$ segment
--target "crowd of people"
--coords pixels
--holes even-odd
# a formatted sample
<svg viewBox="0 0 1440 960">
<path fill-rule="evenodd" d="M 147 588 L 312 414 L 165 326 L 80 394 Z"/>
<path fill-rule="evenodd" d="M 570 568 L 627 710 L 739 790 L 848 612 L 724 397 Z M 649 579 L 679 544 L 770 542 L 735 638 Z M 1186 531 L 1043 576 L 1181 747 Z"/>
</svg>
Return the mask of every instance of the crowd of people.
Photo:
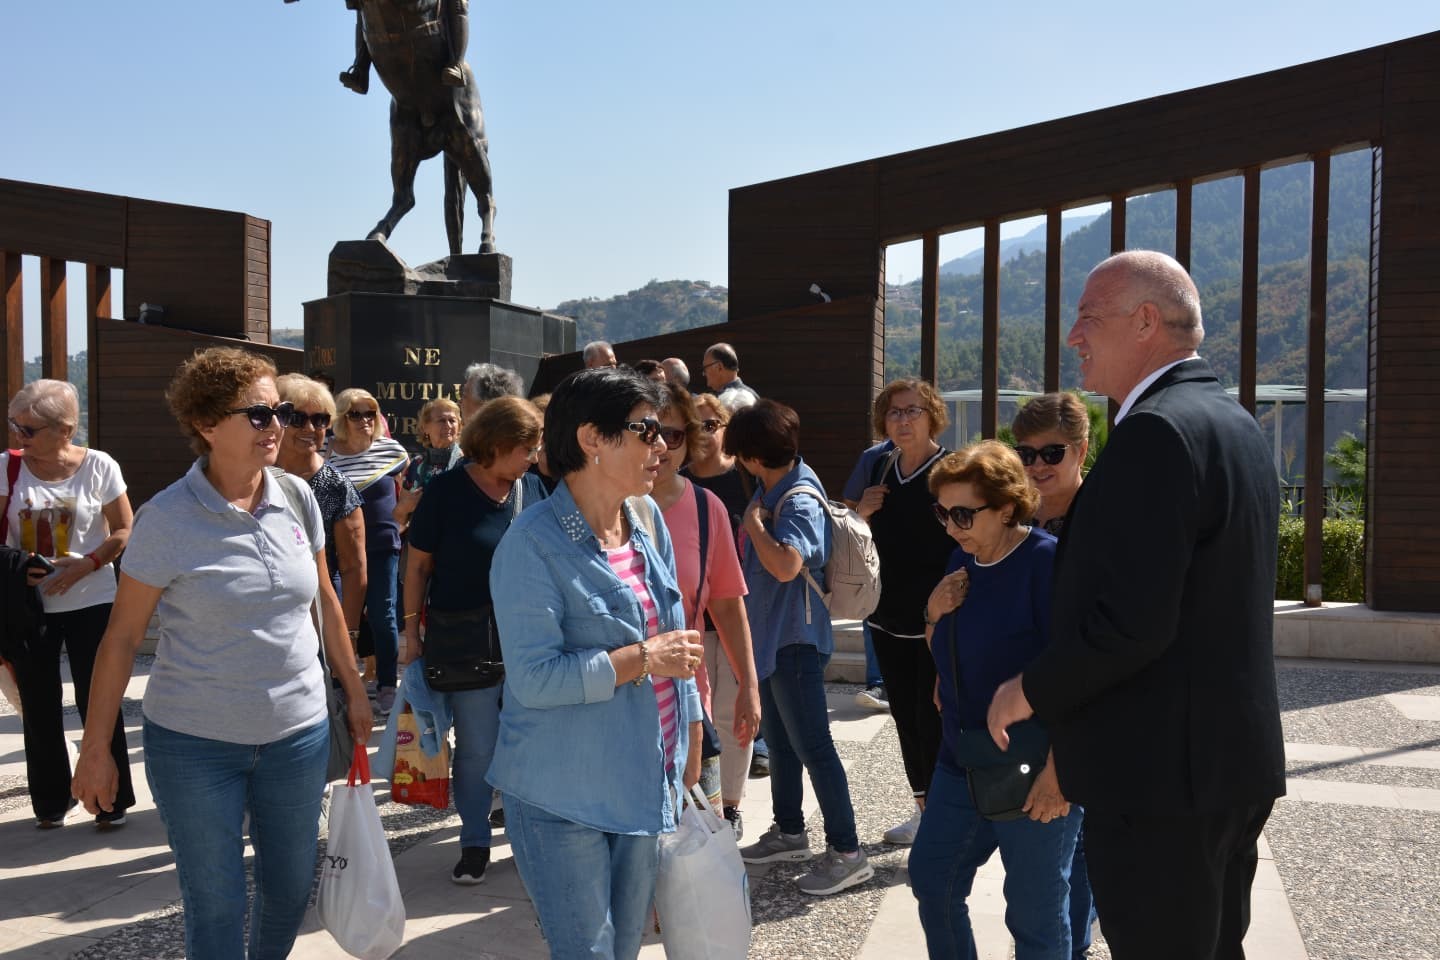
<svg viewBox="0 0 1440 960">
<path fill-rule="evenodd" d="M 12 397 L 0 524 L 12 591 L 3 651 L 22 695 L 29 793 L 37 827 L 61 827 L 78 802 L 103 830 L 120 828 L 135 800 L 120 704 L 153 616 L 159 636 L 144 703 L 145 774 L 176 858 L 189 956 L 288 955 L 310 896 L 332 723 L 363 745 L 399 700 L 437 702 L 454 741 L 451 781 L 461 828 L 455 883 L 483 880 L 495 829 L 502 826 L 553 956 L 635 957 L 650 910 L 662 834 L 675 830 L 689 789 L 698 783 L 739 841 L 747 777 L 771 776 L 770 826 L 740 850 L 745 863 L 813 861 L 795 885 L 808 895 L 832 896 L 874 877 L 829 719 L 824 678 L 835 644 L 824 579 L 837 539 L 824 484 L 804 458 L 799 414 L 742 382 L 734 347 L 717 342 L 701 358 L 707 392 L 693 394 L 680 358 L 620 364 L 610 343 L 585 345 L 585 368 L 533 401 L 513 371 L 475 363 L 456 398 L 430 401 L 419 413 L 420 454 L 395 441 L 374 395 L 275 370 L 268 360 L 236 348 L 207 348 L 179 367 L 165 398 L 198 458 L 188 472 L 132 514 L 119 466 L 102 452 L 73 444 L 80 409 L 70 384 L 38 379 Z M 910 846 L 909 875 L 931 958 L 975 957 L 967 901 L 977 869 L 998 849 L 1006 866 L 1006 918 L 1019 960 L 1084 957 L 1097 915 L 1114 957 L 1241 957 L 1259 831 L 1285 785 L 1269 638 L 1277 491 L 1261 435 L 1196 353 L 1204 333 L 1193 282 L 1170 257 L 1137 252 L 1111 257 L 1090 274 L 1071 335 L 1086 387 L 1121 403 L 1107 447 L 1090 471 L 1090 410 L 1075 393 L 1048 393 L 1024 404 L 1011 426 L 1014 440 L 945 448 L 946 406 L 928 381 L 890 382 L 873 402 L 874 446 L 861 452 L 843 496 L 872 536 L 881 571 L 878 602 L 864 623 L 876 663 L 862 698 L 889 706 L 915 808 L 879 840 Z M 85 732 L 73 772 L 63 737 L 60 648 L 67 652 Z M 819 806 L 824 852 L 812 850 L 802 800 L 807 774 Z M 244 840 L 254 847 L 254 895 L 247 899 Z"/>
</svg>

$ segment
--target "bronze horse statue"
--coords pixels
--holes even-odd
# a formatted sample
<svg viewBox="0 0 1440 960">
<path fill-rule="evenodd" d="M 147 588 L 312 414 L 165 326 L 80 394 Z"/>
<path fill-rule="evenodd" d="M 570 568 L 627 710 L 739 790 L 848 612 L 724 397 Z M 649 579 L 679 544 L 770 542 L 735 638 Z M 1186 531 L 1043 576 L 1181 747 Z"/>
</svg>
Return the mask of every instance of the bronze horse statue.
<svg viewBox="0 0 1440 960">
<path fill-rule="evenodd" d="M 366 238 L 386 241 L 404 215 L 414 206 L 414 180 L 420 162 L 444 153 L 445 223 L 451 256 L 462 254 L 464 200 L 466 187 L 475 195 L 482 224 L 480 254 L 495 253 L 492 177 L 481 103 L 473 72 L 463 60 L 468 31 L 465 27 L 467 0 L 345 0 L 348 7 L 357 10 L 356 65 L 341 75 L 341 82 L 358 93 L 366 93 L 371 62 L 392 97 L 390 109 L 392 205 Z"/>
</svg>

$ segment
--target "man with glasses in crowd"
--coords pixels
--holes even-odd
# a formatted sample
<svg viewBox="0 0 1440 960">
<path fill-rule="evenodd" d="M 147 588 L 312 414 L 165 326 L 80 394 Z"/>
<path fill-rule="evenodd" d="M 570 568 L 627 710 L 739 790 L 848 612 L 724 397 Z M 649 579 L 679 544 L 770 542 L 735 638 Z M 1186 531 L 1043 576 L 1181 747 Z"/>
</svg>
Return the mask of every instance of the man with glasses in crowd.
<svg viewBox="0 0 1440 960">
<path fill-rule="evenodd" d="M 721 342 L 712 345 L 704 353 L 701 370 L 708 387 L 731 412 L 754 403 L 759 398 L 758 394 L 741 380 L 738 371 L 738 357 L 733 347 L 727 343 Z"/>
<path fill-rule="evenodd" d="M 584 365 L 586 369 L 604 368 L 615 368 L 619 365 L 612 346 L 609 342 L 602 340 L 596 340 L 586 344 L 582 350 Z"/>
</svg>

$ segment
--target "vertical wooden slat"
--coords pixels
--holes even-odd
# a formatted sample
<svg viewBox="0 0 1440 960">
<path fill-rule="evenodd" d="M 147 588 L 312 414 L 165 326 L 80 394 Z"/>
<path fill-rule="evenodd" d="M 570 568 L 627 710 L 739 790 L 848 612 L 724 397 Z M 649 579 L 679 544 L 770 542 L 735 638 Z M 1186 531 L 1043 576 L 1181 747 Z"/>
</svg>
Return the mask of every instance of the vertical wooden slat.
<svg viewBox="0 0 1440 960">
<path fill-rule="evenodd" d="M 994 438 L 998 431 L 998 351 L 1000 244 L 998 219 L 992 217 L 984 222 L 983 310 L 982 341 L 981 425 L 983 438 Z"/>
<path fill-rule="evenodd" d="M 1175 185 L 1176 205 L 1175 248 L 1175 259 L 1189 272 L 1191 265 L 1192 237 L 1192 219 L 1193 179 L 1181 179 Z"/>
<path fill-rule="evenodd" d="M 1241 308 L 1239 339 L 1240 362 L 1239 401 L 1253 416 L 1256 411 L 1256 362 L 1258 307 L 1258 259 L 1260 208 L 1260 167 L 1249 167 L 1244 170 L 1243 184 Z"/>
<path fill-rule="evenodd" d="M 1044 379 L 1045 392 L 1054 392 L 1060 390 L 1060 376 L 1062 268 L 1061 259 L 1062 235 L 1062 209 L 1056 205 L 1047 209 L 1046 240 Z"/>
<path fill-rule="evenodd" d="M 0 250 L 0 330 L 4 330 L 0 343 L 0 397 L 7 401 L 24 384 L 23 278 L 20 253 Z"/>
<path fill-rule="evenodd" d="M 42 367 L 42 377 L 66 381 L 68 364 L 66 261 L 50 257 L 42 257 L 40 263 L 40 285 L 41 289 L 40 312 Z"/>
<path fill-rule="evenodd" d="M 87 431 L 89 445 L 100 446 L 101 422 L 101 402 L 99 386 L 99 351 L 98 320 L 112 318 L 112 290 L 111 271 L 109 267 L 86 264 L 86 301 L 87 337 L 86 341 L 88 397 L 87 412 Z"/>
<path fill-rule="evenodd" d="M 1319 606 L 1323 600 L 1322 565 L 1322 530 L 1325 504 L 1323 491 L 1325 442 L 1326 304 L 1328 269 L 1328 229 L 1331 156 L 1326 152 L 1312 157 L 1313 185 L 1310 248 L 1310 277 L 1306 382 L 1305 473 L 1304 484 L 1304 600 L 1308 606 Z"/>
<path fill-rule="evenodd" d="M 1111 226 L 1110 249 L 1111 254 L 1122 252 L 1126 247 L 1126 194 L 1116 194 L 1111 196 Z"/>
<path fill-rule="evenodd" d="M 923 266 L 921 300 L 920 355 L 920 378 L 933 384 L 937 383 L 938 306 L 939 302 L 938 287 L 940 262 L 939 245 L 939 236 L 937 232 L 928 232 L 923 236 L 922 251 Z"/>
</svg>

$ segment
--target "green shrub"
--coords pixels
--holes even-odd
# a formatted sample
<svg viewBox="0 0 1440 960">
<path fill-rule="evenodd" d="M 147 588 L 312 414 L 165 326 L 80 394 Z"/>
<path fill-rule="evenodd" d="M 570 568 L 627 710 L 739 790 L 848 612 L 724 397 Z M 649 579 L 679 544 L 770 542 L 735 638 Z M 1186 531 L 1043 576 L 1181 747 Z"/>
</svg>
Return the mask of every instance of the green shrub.
<svg viewBox="0 0 1440 960">
<path fill-rule="evenodd" d="M 1326 517 L 1322 524 L 1322 593 L 1324 601 L 1341 602 L 1364 602 L 1364 522 L 1356 517 Z M 1303 519 L 1295 516 L 1282 516 L 1279 521 L 1279 546 L 1275 598 L 1283 600 L 1299 600 L 1304 598 L 1304 544 Z"/>
</svg>

